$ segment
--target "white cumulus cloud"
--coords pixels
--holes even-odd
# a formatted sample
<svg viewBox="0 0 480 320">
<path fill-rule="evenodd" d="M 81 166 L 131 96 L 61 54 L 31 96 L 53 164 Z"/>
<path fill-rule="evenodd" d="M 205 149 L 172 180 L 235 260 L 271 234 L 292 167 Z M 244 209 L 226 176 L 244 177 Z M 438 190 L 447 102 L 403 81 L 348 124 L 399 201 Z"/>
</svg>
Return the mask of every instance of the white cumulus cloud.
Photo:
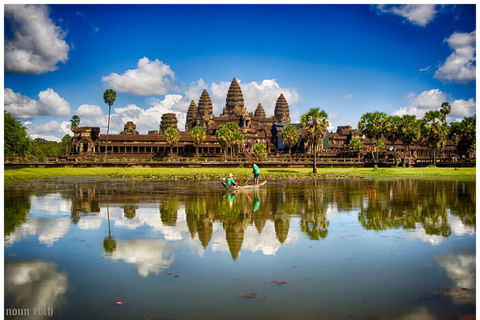
<svg viewBox="0 0 480 320">
<path fill-rule="evenodd" d="M 64 40 L 66 34 L 59 26 L 55 25 L 49 17 L 49 8 L 45 5 L 19 5 L 8 4 L 4 6 L 5 16 L 10 23 L 11 29 L 14 36 L 10 39 L 5 39 L 4 55 L 5 71 L 13 73 L 30 74 L 41 74 L 59 69 L 56 64 L 60 62 L 64 63 L 68 60 L 69 46 Z"/>
<path fill-rule="evenodd" d="M 74 113 L 77 115 L 81 118 L 84 117 L 94 118 L 95 117 L 99 117 L 103 116 L 103 112 L 101 108 L 97 105 L 93 105 L 83 104 L 78 107 L 76 112 Z"/>
<path fill-rule="evenodd" d="M 464 117 L 473 116 L 475 113 L 476 103 L 473 97 L 468 100 L 459 99 L 453 101 L 449 101 L 447 94 L 438 89 L 433 89 L 428 91 L 425 91 L 417 95 L 413 93 L 410 93 L 406 96 L 409 102 L 409 105 L 400 108 L 394 111 L 393 115 L 401 116 L 405 114 L 409 114 L 414 115 L 418 118 L 423 118 L 426 112 L 434 110 L 439 110 L 443 102 L 449 102 L 451 106 L 451 113 L 447 116 L 447 121 L 451 121 L 456 117 Z"/>
<path fill-rule="evenodd" d="M 65 121 L 60 123 L 56 121 L 50 121 L 45 123 L 39 124 L 35 124 L 29 121 L 28 121 L 23 124 L 27 127 L 27 132 L 29 136 L 33 139 L 42 138 L 49 141 L 53 141 L 60 142 L 62 137 L 68 134 L 71 136 L 73 135 L 70 129 L 71 122 Z"/>
<path fill-rule="evenodd" d="M 385 13 L 392 14 L 400 16 L 404 18 L 411 23 L 415 25 L 421 26 L 425 26 L 429 23 L 433 21 L 437 12 L 435 4 L 405 4 L 403 5 L 379 5 L 375 6 L 375 7 L 379 13 Z"/>
<path fill-rule="evenodd" d="M 434 76 L 436 79 L 447 82 L 454 82 L 464 84 L 466 84 L 476 79 L 476 31 L 468 33 L 458 33 L 456 32 L 443 41 L 448 43 L 453 52 L 446 60 L 442 66 L 437 70 Z"/>
<path fill-rule="evenodd" d="M 174 84 L 176 79 L 175 74 L 170 67 L 157 59 L 151 62 L 146 56 L 138 61 L 136 69 L 131 69 L 126 71 L 121 75 L 115 73 L 102 77 L 102 81 L 109 87 L 117 91 L 137 95 L 163 95 L 167 94 L 169 90 L 177 90 L 177 86 Z"/>
<path fill-rule="evenodd" d="M 4 107 L 12 116 L 18 119 L 27 119 L 36 116 L 68 116 L 71 112 L 71 106 L 66 100 L 58 95 L 53 89 L 49 88 L 39 93 L 39 100 L 33 100 L 26 96 L 23 96 L 19 93 L 15 93 L 11 88 L 4 88 Z"/>
</svg>

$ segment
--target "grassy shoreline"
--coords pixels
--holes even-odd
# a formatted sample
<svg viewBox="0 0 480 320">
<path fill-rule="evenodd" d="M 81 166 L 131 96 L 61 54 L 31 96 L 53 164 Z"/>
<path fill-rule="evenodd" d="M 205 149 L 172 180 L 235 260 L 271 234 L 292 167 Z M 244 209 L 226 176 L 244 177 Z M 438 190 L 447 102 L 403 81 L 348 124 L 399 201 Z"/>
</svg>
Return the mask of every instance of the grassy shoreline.
<svg viewBox="0 0 480 320">
<path fill-rule="evenodd" d="M 251 168 L 151 168 L 145 167 L 117 168 L 94 167 L 92 168 L 34 168 L 8 169 L 4 170 L 4 183 L 60 177 L 102 176 L 106 178 L 166 180 L 172 181 L 185 180 L 191 181 L 210 180 L 219 180 L 232 172 L 239 180 L 246 179 L 251 175 Z M 350 178 L 367 179 L 379 178 L 383 179 L 416 178 L 449 178 L 476 179 L 476 168 L 444 168 L 428 167 L 426 168 L 322 168 L 317 169 L 318 173 L 314 175 L 311 168 L 261 168 L 261 179 L 275 180 L 282 179 L 333 179 Z"/>
</svg>

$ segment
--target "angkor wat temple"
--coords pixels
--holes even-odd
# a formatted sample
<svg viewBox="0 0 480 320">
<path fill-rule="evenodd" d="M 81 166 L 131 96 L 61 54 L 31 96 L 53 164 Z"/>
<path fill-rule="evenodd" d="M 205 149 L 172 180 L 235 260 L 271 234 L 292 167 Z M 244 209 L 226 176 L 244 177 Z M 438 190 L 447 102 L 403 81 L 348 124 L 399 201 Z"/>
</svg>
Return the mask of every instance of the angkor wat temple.
<svg viewBox="0 0 480 320">
<path fill-rule="evenodd" d="M 187 157 L 195 155 L 196 149 L 189 135 L 189 131 L 196 126 L 202 126 L 207 134 L 206 139 L 199 146 L 199 154 L 203 157 L 220 157 L 223 153 L 223 149 L 217 141 L 215 134 L 217 127 L 232 122 L 237 123 L 244 137 L 244 148 L 240 151 L 241 157 L 245 155 L 244 150 L 251 149 L 254 144 L 265 144 L 269 155 L 276 155 L 287 150 L 281 138 L 281 132 L 286 125 L 291 124 L 299 129 L 300 138 L 293 150 L 298 153 L 306 153 L 305 143 L 299 123 L 291 123 L 289 105 L 283 94 L 279 96 L 275 104 L 273 116 L 267 117 L 263 107 L 259 102 L 253 114 L 245 108 L 242 90 L 236 78 L 234 78 L 228 90 L 225 106 L 219 116 L 213 115 L 213 106 L 207 90 L 203 91 L 197 103 L 192 99 L 186 117 L 185 131 L 179 131 L 179 141 L 173 149 L 175 156 Z M 152 130 L 145 134 L 139 134 L 134 123 L 130 121 L 126 123 L 122 132 L 108 135 L 108 155 L 112 158 L 132 157 L 147 158 L 168 156 L 170 148 L 165 140 L 164 132 L 170 127 L 177 128 L 178 120 L 175 113 L 164 113 L 161 118 L 159 130 Z M 89 158 L 104 155 L 107 142 L 107 134 L 100 134 L 100 127 L 80 127 L 74 130 L 74 136 L 71 142 L 72 147 L 69 156 L 77 158 Z M 373 141 L 364 138 L 358 129 L 353 129 L 349 126 L 342 126 L 337 128 L 337 132 L 328 132 L 321 149 L 325 153 L 335 157 L 342 153 L 349 153 L 348 144 L 351 139 L 357 138 L 363 141 L 365 150 L 370 150 Z M 445 150 L 448 157 L 455 151 L 454 142 L 448 141 Z M 416 150 L 418 156 L 428 156 L 427 148 L 419 146 Z M 401 142 L 396 141 L 397 151 L 402 155 L 403 146 Z M 392 147 L 392 143 L 382 138 L 388 150 Z"/>
</svg>

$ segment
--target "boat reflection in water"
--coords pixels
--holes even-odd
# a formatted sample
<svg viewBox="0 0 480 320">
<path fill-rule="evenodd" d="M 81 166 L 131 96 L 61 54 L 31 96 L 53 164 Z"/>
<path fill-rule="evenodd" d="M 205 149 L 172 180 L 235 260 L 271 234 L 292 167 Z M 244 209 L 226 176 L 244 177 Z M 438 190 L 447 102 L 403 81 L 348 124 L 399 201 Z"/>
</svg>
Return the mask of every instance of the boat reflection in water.
<svg viewBox="0 0 480 320">
<path fill-rule="evenodd" d="M 475 223 L 475 181 L 417 180 L 373 181 L 365 180 L 273 181 L 260 189 L 228 191 L 216 182 L 187 182 L 111 181 L 72 183 L 68 181 L 42 184 L 42 189 L 20 184 L 5 186 L 5 306 L 19 309 L 50 308 L 55 311 L 51 319 L 119 318 L 129 319 L 152 315 L 168 318 L 200 319 L 330 318 L 343 319 L 376 317 L 387 319 L 401 319 L 412 317 L 446 319 L 475 312 Z M 252 293 L 258 293 L 258 299 L 244 300 L 241 295 Z M 129 300 L 120 306 L 113 304 L 118 300 Z M 261 304 L 261 299 L 269 304 L 268 308 Z"/>
</svg>

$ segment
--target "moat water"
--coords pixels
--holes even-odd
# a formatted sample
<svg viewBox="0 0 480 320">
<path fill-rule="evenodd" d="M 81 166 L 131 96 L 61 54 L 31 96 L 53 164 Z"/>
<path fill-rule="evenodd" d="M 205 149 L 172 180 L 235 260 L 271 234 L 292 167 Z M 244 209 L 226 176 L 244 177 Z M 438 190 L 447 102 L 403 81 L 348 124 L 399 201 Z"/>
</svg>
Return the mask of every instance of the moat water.
<svg viewBox="0 0 480 320">
<path fill-rule="evenodd" d="M 447 319 L 474 314 L 476 309 L 476 186 L 474 180 L 366 180 L 270 181 L 261 190 L 227 194 L 219 182 L 165 182 L 86 179 L 82 181 L 63 180 L 9 184 L 4 187 L 5 223 L 4 254 L 5 308 L 11 315 L 29 311 L 32 319 L 361 319 Z"/>
</svg>

